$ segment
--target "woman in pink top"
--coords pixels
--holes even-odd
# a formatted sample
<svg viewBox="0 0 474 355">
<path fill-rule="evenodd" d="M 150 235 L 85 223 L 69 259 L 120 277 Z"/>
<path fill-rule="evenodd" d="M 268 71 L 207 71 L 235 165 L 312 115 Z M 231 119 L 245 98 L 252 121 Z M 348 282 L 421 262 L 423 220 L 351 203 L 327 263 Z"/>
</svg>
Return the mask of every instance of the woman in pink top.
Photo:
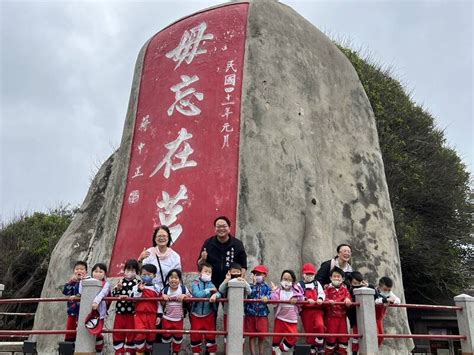
<svg viewBox="0 0 474 355">
<path fill-rule="evenodd" d="M 301 308 L 295 302 L 304 300 L 304 292 L 301 287 L 297 282 L 295 273 L 291 270 L 284 270 L 282 273 L 280 287 L 277 286 L 272 283 L 272 289 L 271 300 L 291 301 L 289 303 L 284 303 L 278 304 L 275 311 L 274 332 L 277 333 L 297 333 L 298 331 L 297 325 L 298 321 L 298 315 Z M 291 350 L 297 341 L 297 337 L 291 336 L 274 336 L 272 342 L 272 354 L 278 354 Z"/>
</svg>

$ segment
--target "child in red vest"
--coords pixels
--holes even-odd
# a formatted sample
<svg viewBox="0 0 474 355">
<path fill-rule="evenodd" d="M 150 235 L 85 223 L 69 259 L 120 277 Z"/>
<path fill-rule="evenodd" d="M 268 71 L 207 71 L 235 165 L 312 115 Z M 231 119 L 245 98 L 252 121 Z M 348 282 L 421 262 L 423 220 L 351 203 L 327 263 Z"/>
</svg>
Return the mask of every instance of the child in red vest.
<svg viewBox="0 0 474 355">
<path fill-rule="evenodd" d="M 139 284 L 137 276 L 139 272 L 139 265 L 136 259 L 131 259 L 126 261 L 124 268 L 125 277 L 113 288 L 112 295 L 115 297 L 125 298 L 132 297 L 133 287 Z M 134 329 L 135 302 L 121 300 L 116 302 L 116 314 L 113 329 Z M 134 351 L 135 347 L 134 338 L 134 333 L 117 332 L 113 334 L 113 346 L 117 354 Z"/>
<path fill-rule="evenodd" d="M 347 308 L 351 305 L 350 292 L 344 284 L 344 271 L 337 267 L 334 267 L 330 273 L 331 284 L 325 286 L 326 301 L 328 302 L 328 306 L 326 308 L 326 328 L 327 333 L 344 334 L 348 333 L 346 320 Z M 326 343 L 325 354 L 334 354 L 337 346 L 338 346 L 338 354 L 347 354 L 348 340 L 347 336 L 333 336 L 329 337 L 326 337 Z M 346 305 L 335 305 L 334 302 L 344 302 Z"/>
<path fill-rule="evenodd" d="M 310 303 L 302 305 L 301 318 L 304 330 L 307 333 L 325 333 L 324 318 L 324 313 L 322 308 L 322 304 L 325 299 L 325 294 L 324 290 L 319 282 L 315 280 L 316 268 L 312 263 L 305 263 L 302 268 L 302 279 L 299 284 L 304 291 L 304 299 Z M 324 338 L 307 337 L 306 341 L 311 347 L 310 353 L 315 354 L 318 352 L 322 353 L 324 350 Z"/>
<path fill-rule="evenodd" d="M 393 280 L 385 275 L 384 277 L 380 278 L 378 286 L 376 289 L 375 302 L 376 306 L 375 308 L 376 314 L 377 334 L 384 334 L 384 327 L 383 322 L 387 312 L 389 304 L 400 304 L 400 298 L 395 295 L 392 291 L 393 284 Z M 379 337 L 378 342 L 379 347 L 380 347 L 384 339 Z"/>
<path fill-rule="evenodd" d="M 182 272 L 178 269 L 171 269 L 165 279 L 165 286 L 162 291 L 162 296 L 164 301 L 163 306 L 164 310 L 163 311 L 162 328 L 169 330 L 176 330 L 176 332 L 163 334 L 162 339 L 163 343 L 172 343 L 173 354 L 178 354 L 181 349 L 181 344 L 183 340 L 183 335 L 185 311 L 185 305 L 183 304 L 183 300 L 188 297 L 192 297 L 192 295 L 183 283 L 182 278 Z"/>
<path fill-rule="evenodd" d="M 291 350 L 297 341 L 297 337 L 289 335 L 292 333 L 298 333 L 298 316 L 300 309 L 295 303 L 304 299 L 303 291 L 297 282 L 295 273 L 291 270 L 283 270 L 281 277 L 280 287 L 278 287 L 271 282 L 272 287 L 271 300 L 290 301 L 290 304 L 286 303 L 282 303 L 278 304 L 275 310 L 274 333 L 288 333 L 288 336 L 274 336 L 272 342 L 272 354 L 280 354 Z"/>
<path fill-rule="evenodd" d="M 135 309 L 135 316 L 134 321 L 135 329 L 155 329 L 161 320 L 161 314 L 157 313 L 162 310 L 159 306 L 159 301 L 155 300 L 151 300 L 149 301 L 142 301 L 136 302 Z M 151 264 L 146 264 L 141 267 L 141 282 L 137 285 L 133 287 L 132 297 L 143 298 L 155 298 L 160 296 L 160 291 L 153 281 L 156 276 L 157 269 L 155 265 Z M 135 333 L 135 346 L 137 351 L 151 351 L 156 335 L 152 333 Z"/>
</svg>

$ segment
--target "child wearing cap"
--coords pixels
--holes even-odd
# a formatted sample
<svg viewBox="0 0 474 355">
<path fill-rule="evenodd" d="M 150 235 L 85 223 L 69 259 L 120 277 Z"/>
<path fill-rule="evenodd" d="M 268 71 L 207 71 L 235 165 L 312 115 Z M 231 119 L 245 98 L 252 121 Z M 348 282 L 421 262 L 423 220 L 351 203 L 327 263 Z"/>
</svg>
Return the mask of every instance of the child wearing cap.
<svg viewBox="0 0 474 355">
<path fill-rule="evenodd" d="M 304 292 L 305 299 L 309 303 L 302 306 L 301 317 L 304 330 L 307 333 L 324 333 L 324 313 L 322 308 L 322 304 L 325 299 L 325 293 L 320 283 L 315 279 L 316 271 L 316 267 L 311 263 L 305 263 L 302 268 L 302 279 L 299 283 Z M 324 353 L 324 338 L 307 337 L 306 341 L 311 347 L 310 353 L 313 354 L 320 353 Z"/>
<path fill-rule="evenodd" d="M 263 265 L 258 265 L 252 270 L 253 278 L 253 282 L 251 285 L 251 291 L 247 299 L 255 299 L 262 300 L 262 302 L 245 303 L 244 332 L 252 332 L 267 333 L 269 328 L 268 317 L 269 313 L 269 309 L 266 303 L 271 296 L 272 288 L 264 282 L 268 274 L 268 268 Z M 265 336 L 253 336 L 249 338 L 250 353 L 253 355 L 260 354 L 264 354 Z"/>
</svg>

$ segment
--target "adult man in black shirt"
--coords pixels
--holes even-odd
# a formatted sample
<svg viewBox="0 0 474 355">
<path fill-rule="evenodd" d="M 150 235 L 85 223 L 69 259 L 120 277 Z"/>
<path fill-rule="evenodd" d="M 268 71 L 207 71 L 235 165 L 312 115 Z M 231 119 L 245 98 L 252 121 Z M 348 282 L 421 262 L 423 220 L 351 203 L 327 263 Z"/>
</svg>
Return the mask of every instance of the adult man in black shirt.
<svg viewBox="0 0 474 355">
<path fill-rule="evenodd" d="M 225 216 L 220 216 L 215 219 L 214 224 L 216 234 L 205 241 L 202 247 L 198 261 L 198 265 L 205 262 L 211 264 L 213 268 L 212 273 L 212 281 L 217 288 L 225 278 L 231 264 L 235 262 L 241 265 L 242 269 L 242 277 L 245 277 L 245 273 L 247 268 L 247 256 L 242 242 L 230 234 L 231 221 Z"/>
</svg>

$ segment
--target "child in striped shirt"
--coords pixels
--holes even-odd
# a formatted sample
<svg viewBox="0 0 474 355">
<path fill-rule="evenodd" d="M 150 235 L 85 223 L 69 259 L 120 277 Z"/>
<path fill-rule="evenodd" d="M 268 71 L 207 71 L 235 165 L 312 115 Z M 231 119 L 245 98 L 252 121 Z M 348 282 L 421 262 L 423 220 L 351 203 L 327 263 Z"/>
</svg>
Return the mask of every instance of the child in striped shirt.
<svg viewBox="0 0 474 355">
<path fill-rule="evenodd" d="M 171 269 L 168 274 L 165 281 L 166 286 L 163 288 L 162 293 L 163 300 L 165 301 L 164 305 L 162 324 L 162 329 L 176 330 L 176 332 L 163 334 L 162 339 L 163 343 L 168 343 L 172 342 L 173 354 L 178 354 L 181 349 L 181 344 L 183 339 L 183 335 L 185 311 L 183 300 L 188 297 L 192 297 L 192 295 L 183 283 L 182 276 L 182 272 L 178 269 Z"/>
<path fill-rule="evenodd" d="M 282 273 L 280 287 L 277 286 L 272 283 L 272 289 L 271 300 L 290 301 L 290 303 L 279 303 L 275 310 L 274 333 L 298 333 L 298 315 L 300 311 L 300 307 L 294 303 L 304 300 L 304 292 L 301 287 L 296 281 L 296 274 L 291 270 L 284 270 Z M 297 337 L 291 336 L 274 336 L 272 343 L 273 348 L 272 354 L 279 354 L 291 350 L 297 341 Z"/>
</svg>

